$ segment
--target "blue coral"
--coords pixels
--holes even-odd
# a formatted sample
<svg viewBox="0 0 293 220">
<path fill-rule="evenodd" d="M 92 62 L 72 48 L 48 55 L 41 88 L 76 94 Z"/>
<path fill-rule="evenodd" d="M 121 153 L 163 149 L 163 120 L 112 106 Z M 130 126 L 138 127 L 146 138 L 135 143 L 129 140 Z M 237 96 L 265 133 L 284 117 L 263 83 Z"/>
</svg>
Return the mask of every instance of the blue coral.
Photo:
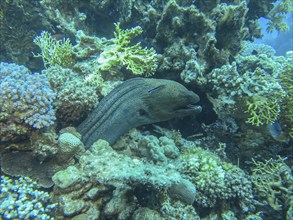
<svg viewBox="0 0 293 220">
<path fill-rule="evenodd" d="M 1 121 L 6 121 L 8 123 L 19 124 L 23 123 L 32 127 L 38 129 L 52 125 L 55 119 L 55 113 L 52 105 L 55 95 L 51 88 L 46 76 L 38 73 L 31 74 L 29 70 L 26 67 L 14 64 L 0 62 L 0 101 L 1 105 L 0 110 Z"/>
<path fill-rule="evenodd" d="M 19 179 L 13 180 L 9 178 L 4 176 L 0 176 L 0 219 L 33 219 L 48 220 L 53 219 L 52 214 L 53 216 L 57 208 L 57 204 L 51 202 L 51 199 L 48 193 L 40 190 L 38 184 L 29 178 L 25 177 L 20 177 Z"/>
</svg>

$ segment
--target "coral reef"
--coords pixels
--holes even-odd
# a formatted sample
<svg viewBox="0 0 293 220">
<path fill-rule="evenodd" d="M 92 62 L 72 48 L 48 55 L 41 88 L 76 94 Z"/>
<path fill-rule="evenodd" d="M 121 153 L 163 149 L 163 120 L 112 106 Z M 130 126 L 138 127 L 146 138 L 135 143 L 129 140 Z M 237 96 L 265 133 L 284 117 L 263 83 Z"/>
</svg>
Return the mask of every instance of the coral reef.
<svg viewBox="0 0 293 220">
<path fill-rule="evenodd" d="M 162 204 L 160 211 L 164 217 L 171 220 L 175 220 L 179 218 L 183 220 L 193 219 L 195 220 L 199 220 L 200 218 L 198 214 L 197 214 L 195 210 L 191 205 L 187 205 L 187 206 L 183 204 L 179 201 L 173 202 L 175 203 L 170 202 L 170 200 L 166 199 Z"/>
<path fill-rule="evenodd" d="M 292 185 L 292 145 L 293 129 L 292 52 L 288 52 L 286 57 L 277 57 L 273 48 L 263 45 L 246 42 L 262 36 L 258 18 L 267 18 L 267 31 L 285 31 L 288 27 L 283 20 L 292 10 L 292 0 L 159 0 L 122 1 L 114 0 L 89 1 L 67 0 L 44 0 L 38 1 L 6 0 L 1 2 L 0 13 L 0 121 L 0 219 L 172 219 L 258 219 L 292 219 L 293 214 Z M 151 76 L 156 79 L 170 79 L 183 83 L 185 87 L 198 93 L 203 111 L 199 116 L 142 126 L 127 133 L 111 146 L 103 140 L 99 140 L 90 149 L 85 149 L 81 135 L 73 128 L 83 120 L 105 95 L 124 81 L 137 76 L 144 77 Z M 156 107 L 162 107 L 162 103 L 158 102 Z M 46 187 L 45 193 L 40 187 Z"/>
<path fill-rule="evenodd" d="M 257 45 L 245 42 L 242 50 L 236 58 L 234 62 L 215 69 L 208 75 L 208 81 L 219 96 L 224 96 L 225 98 L 224 102 L 228 104 L 236 106 L 249 114 L 247 122 L 253 125 L 259 126 L 263 124 L 273 123 L 278 118 L 280 111 L 280 104 L 286 94 L 279 82 L 277 80 L 281 72 L 284 60 L 273 57 L 274 50 L 268 46 L 264 45 Z M 246 102 L 247 108 L 240 103 Z M 237 117 L 237 113 L 232 115 Z"/>
<path fill-rule="evenodd" d="M 286 133 L 288 133 L 291 138 L 293 139 L 293 64 L 292 66 L 293 58 L 293 52 L 287 52 L 289 56 L 288 56 L 286 61 L 283 65 L 279 78 L 280 83 L 287 94 L 281 104 L 282 111 L 280 117 L 280 122 L 281 122 Z"/>
<path fill-rule="evenodd" d="M 49 220 L 54 219 L 54 216 L 57 210 L 57 204 L 52 202 L 50 197 L 48 193 L 39 189 L 40 188 L 38 184 L 29 178 L 25 177 L 20 177 L 15 180 L 9 178 L 5 176 L 0 176 L 0 205 L 0 216 L 4 219 L 36 219 Z"/>
<path fill-rule="evenodd" d="M 32 50 L 36 49 L 36 47 L 32 41 L 33 37 L 40 32 L 45 28 L 49 31 L 54 32 L 54 26 L 43 16 L 41 11 L 39 2 L 31 2 L 20 0 L 13 1 L 9 0 L 1 2 L 0 15 L 0 51 L 1 49 L 0 60 L 3 62 L 11 62 L 24 65 L 30 69 L 38 72 L 42 65 L 37 60 L 33 58 Z"/>
<path fill-rule="evenodd" d="M 77 200 L 84 204 L 84 208 L 79 208 L 69 215 L 72 216 L 80 213 L 81 209 L 86 210 L 95 208 L 97 196 L 89 200 L 86 195 L 88 190 L 92 190 L 94 186 L 99 188 L 105 186 L 110 190 L 117 187 L 127 194 L 126 204 L 119 201 L 119 207 L 127 204 L 132 201 L 135 194 L 138 200 L 134 203 L 144 203 L 148 206 L 159 201 L 159 195 L 164 193 L 170 187 L 170 193 L 173 198 L 179 199 L 185 203 L 192 204 L 196 193 L 193 185 L 190 181 L 183 179 L 177 171 L 171 167 L 157 166 L 150 163 L 145 163 L 141 160 L 118 154 L 105 141 L 99 140 L 86 152 L 79 157 L 79 165 L 71 166 L 64 170 L 56 173 L 53 177 L 56 193 L 62 193 L 61 198 L 66 197 L 71 200 Z M 104 215 L 111 217 L 119 215 L 123 215 L 125 209 L 115 208 L 109 208 L 110 204 L 115 201 L 110 200 L 106 207 Z M 148 194 L 152 196 L 147 200 L 142 198 Z M 66 213 L 66 207 L 63 207 L 63 213 Z M 87 185 L 86 189 L 80 187 Z M 127 215 L 129 216 L 133 212 L 133 211 Z M 112 160 L 108 160 L 109 156 Z"/>
<path fill-rule="evenodd" d="M 37 73 L 31 74 L 29 70 L 23 66 L 15 65 L 17 64 L 0 63 L 0 104 L 1 116 L 0 120 L 1 128 L 1 141 L 7 141 L 12 140 L 18 136 L 22 136 L 29 135 L 33 129 L 38 129 L 50 126 L 55 122 L 55 113 L 53 109 L 53 101 L 55 97 L 55 93 L 51 90 L 49 82 L 45 76 Z"/>
</svg>

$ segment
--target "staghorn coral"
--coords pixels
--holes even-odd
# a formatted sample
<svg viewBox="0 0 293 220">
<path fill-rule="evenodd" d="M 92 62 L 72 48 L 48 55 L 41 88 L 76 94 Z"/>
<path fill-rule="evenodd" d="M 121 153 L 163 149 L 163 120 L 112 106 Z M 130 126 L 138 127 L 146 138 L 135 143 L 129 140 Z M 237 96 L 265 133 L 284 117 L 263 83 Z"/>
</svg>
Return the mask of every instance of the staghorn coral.
<svg viewBox="0 0 293 220">
<path fill-rule="evenodd" d="M 27 68 L 14 64 L 0 63 L 0 111 L 1 137 L 1 141 L 7 141 L 15 138 L 15 136 L 29 135 L 33 129 L 38 129 L 50 126 L 55 122 L 55 113 L 53 109 L 53 101 L 55 97 L 55 93 L 51 90 L 49 82 L 45 76 L 37 73 L 31 74 Z"/>
<path fill-rule="evenodd" d="M 144 75 L 148 76 L 153 75 L 157 68 L 157 56 L 155 51 L 153 48 L 149 49 L 141 47 L 140 43 L 130 46 L 131 41 L 136 37 L 142 33 L 142 27 L 138 26 L 131 29 L 122 30 L 120 27 L 120 23 L 116 23 L 115 26 L 114 38 L 108 41 L 106 46 L 103 51 L 98 58 L 99 68 L 102 71 L 106 71 L 113 72 L 113 68 L 115 70 L 119 69 L 124 66 L 131 72 L 135 75 Z"/>
<path fill-rule="evenodd" d="M 54 214 L 56 213 L 57 205 L 56 203 L 52 203 L 51 199 L 48 193 L 39 189 L 41 187 L 35 182 L 27 177 L 21 177 L 15 180 L 9 178 L 5 176 L 0 176 L 0 214 L 0 218 L 7 219 L 35 219 L 50 220 L 54 219 Z"/>
<path fill-rule="evenodd" d="M 292 208 L 293 190 L 293 178 L 290 167 L 287 166 L 285 162 L 286 158 L 281 158 L 280 156 L 276 159 L 272 159 L 261 162 L 253 160 L 254 166 L 252 173 L 251 179 L 254 186 L 254 190 L 256 195 L 256 198 L 260 204 L 265 206 L 267 205 L 271 207 L 274 211 L 280 214 L 286 212 Z"/>
<path fill-rule="evenodd" d="M 49 32 L 45 31 L 43 31 L 39 36 L 35 37 L 33 41 L 36 45 L 40 47 L 41 51 L 42 52 L 33 56 L 36 57 L 42 58 L 45 67 L 56 65 L 59 65 L 63 67 L 69 67 L 73 65 L 73 47 L 69 39 L 64 40 L 64 41 L 53 38 Z"/>
</svg>

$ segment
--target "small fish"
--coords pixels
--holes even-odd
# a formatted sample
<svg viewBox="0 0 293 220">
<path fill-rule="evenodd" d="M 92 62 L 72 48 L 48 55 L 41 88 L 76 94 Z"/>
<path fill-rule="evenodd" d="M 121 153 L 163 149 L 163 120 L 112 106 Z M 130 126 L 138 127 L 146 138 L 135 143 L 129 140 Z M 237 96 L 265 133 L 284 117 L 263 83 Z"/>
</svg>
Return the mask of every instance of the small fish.
<svg viewBox="0 0 293 220">
<path fill-rule="evenodd" d="M 279 121 L 276 121 L 273 123 L 268 124 L 268 130 L 271 136 L 277 141 L 284 142 L 288 141 L 288 139 L 284 133 L 281 126 L 278 122 Z"/>
</svg>

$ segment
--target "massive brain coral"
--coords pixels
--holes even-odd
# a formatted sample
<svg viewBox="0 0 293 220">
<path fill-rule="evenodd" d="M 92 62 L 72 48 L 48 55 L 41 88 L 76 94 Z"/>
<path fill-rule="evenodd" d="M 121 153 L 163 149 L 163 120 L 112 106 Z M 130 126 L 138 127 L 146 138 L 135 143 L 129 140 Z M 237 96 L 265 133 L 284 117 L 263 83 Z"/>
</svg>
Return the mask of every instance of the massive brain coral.
<svg viewBox="0 0 293 220">
<path fill-rule="evenodd" d="M 51 89 L 50 85 L 45 76 L 38 73 L 31 74 L 29 70 L 26 67 L 14 64 L 0 62 L 0 131 L 1 141 L 8 141 L 17 139 L 20 136 L 27 135 L 34 129 L 38 129 L 52 125 L 55 119 L 55 113 L 52 104 L 55 95 Z"/>
</svg>

